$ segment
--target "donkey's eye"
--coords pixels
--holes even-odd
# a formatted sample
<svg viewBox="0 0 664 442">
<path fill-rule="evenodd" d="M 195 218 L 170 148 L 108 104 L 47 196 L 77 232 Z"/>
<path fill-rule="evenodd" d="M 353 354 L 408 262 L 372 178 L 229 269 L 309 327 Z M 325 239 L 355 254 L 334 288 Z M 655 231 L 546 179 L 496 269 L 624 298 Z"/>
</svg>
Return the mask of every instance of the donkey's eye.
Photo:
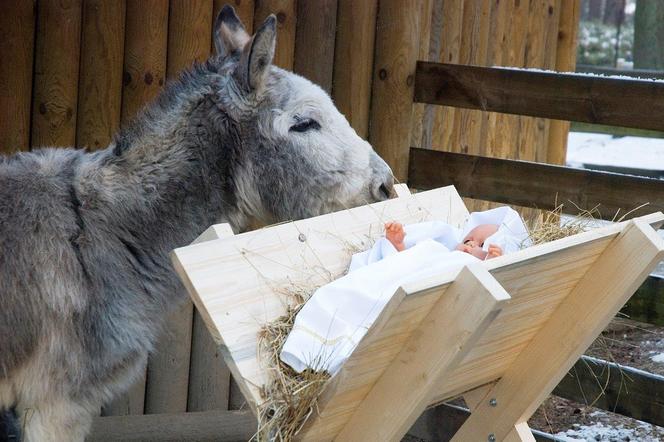
<svg viewBox="0 0 664 442">
<path fill-rule="evenodd" d="M 311 119 L 302 119 L 294 125 L 290 127 L 289 131 L 296 132 L 306 132 L 310 130 L 319 130 L 321 127 L 319 123 L 315 120 Z"/>
</svg>

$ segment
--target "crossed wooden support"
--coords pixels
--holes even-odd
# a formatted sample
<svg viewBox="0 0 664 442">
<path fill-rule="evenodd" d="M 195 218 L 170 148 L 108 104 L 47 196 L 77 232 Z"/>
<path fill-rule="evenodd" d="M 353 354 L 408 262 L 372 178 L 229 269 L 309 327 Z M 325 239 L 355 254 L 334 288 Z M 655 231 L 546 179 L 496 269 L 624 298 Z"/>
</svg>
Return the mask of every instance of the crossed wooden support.
<svg viewBox="0 0 664 442">
<path fill-rule="evenodd" d="M 298 436 L 305 441 L 399 441 L 427 406 L 462 395 L 472 412 L 453 441 L 534 441 L 527 420 L 660 260 L 664 259 L 664 242 L 653 229 L 664 221 L 664 215 L 657 213 L 584 233 L 404 285 L 395 294 L 339 373 L 331 380 L 319 401 L 318 413 L 309 420 Z M 265 374 L 255 352 L 260 317 L 267 321 L 283 313 L 283 303 L 277 289 L 301 278 L 311 278 L 306 269 L 338 274 L 346 264 L 349 257 L 330 244 L 331 230 L 347 237 L 378 228 L 385 218 L 416 221 L 447 218 L 452 222 L 460 222 L 468 213 L 452 187 L 398 198 L 349 211 L 272 227 L 184 248 L 175 252 L 175 264 L 212 333 L 224 350 L 228 364 L 253 410 L 262 402 L 258 389 Z M 447 207 L 448 213 L 440 213 L 440 206 Z"/>
</svg>

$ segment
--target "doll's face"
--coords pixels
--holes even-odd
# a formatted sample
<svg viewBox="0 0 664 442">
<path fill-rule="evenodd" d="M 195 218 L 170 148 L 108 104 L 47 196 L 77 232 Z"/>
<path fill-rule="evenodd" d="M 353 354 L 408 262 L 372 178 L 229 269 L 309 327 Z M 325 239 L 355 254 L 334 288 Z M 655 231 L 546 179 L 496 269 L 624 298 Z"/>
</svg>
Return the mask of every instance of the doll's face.
<svg viewBox="0 0 664 442">
<path fill-rule="evenodd" d="M 487 238 L 496 233 L 498 229 L 498 225 L 492 224 L 483 224 L 477 226 L 469 232 L 463 240 L 455 249 L 472 255 L 482 260 L 486 259 L 487 252 L 482 249 Z"/>
</svg>

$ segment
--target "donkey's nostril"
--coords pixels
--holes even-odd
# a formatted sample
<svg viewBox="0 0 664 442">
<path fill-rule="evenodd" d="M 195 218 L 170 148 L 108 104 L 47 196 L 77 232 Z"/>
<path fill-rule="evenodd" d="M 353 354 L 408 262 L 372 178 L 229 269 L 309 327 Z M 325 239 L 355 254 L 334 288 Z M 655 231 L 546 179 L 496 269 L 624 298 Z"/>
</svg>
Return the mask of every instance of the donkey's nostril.
<svg viewBox="0 0 664 442">
<path fill-rule="evenodd" d="M 392 197 L 394 193 L 393 182 L 391 175 L 390 177 L 381 182 L 378 186 L 374 188 L 374 197 L 378 200 L 382 201 L 388 199 Z"/>
<path fill-rule="evenodd" d="M 390 195 L 390 192 L 385 184 L 381 184 L 380 188 L 379 186 L 379 191 L 381 195 L 381 197 L 384 197 L 384 199 L 389 199 Z"/>
</svg>

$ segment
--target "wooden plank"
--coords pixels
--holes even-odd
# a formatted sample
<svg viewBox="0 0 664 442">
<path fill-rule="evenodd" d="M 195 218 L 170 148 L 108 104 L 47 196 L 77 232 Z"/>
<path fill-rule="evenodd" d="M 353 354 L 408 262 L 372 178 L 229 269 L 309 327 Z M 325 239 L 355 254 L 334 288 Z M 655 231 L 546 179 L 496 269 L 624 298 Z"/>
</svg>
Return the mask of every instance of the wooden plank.
<svg viewBox="0 0 664 442">
<path fill-rule="evenodd" d="M 158 342 L 148 361 L 145 408 L 147 413 L 174 413 L 187 411 L 191 342 L 193 319 L 193 304 L 187 300 L 184 304 L 171 314 L 167 320 L 168 327 L 166 332 Z M 209 57 L 211 44 L 212 12 L 213 7 L 212 0 L 174 0 L 170 2 L 168 36 L 167 77 L 174 78 L 182 70 L 190 67 L 194 61 L 202 61 Z"/>
<path fill-rule="evenodd" d="M 576 60 L 577 40 L 580 16 L 581 5 L 578 1 L 572 0 L 561 0 L 561 8 L 558 32 L 558 39 L 555 64 L 555 70 L 565 72 L 574 71 Z M 546 162 L 552 164 L 564 164 L 566 156 L 568 132 L 569 132 L 569 122 L 561 120 L 551 120 L 549 124 L 549 136 Z"/>
<path fill-rule="evenodd" d="M 275 15 L 277 19 L 277 40 L 275 54 L 273 63 L 277 66 L 287 70 L 292 70 L 294 63 L 294 56 L 297 14 L 297 2 L 294 0 L 256 0 L 254 18 L 254 30 L 258 29 L 266 18 L 271 14 Z"/>
<path fill-rule="evenodd" d="M 528 71 L 514 69 L 481 67 L 419 62 L 416 73 L 415 101 L 456 107 L 539 117 L 658 130 L 664 130 L 664 122 L 657 116 L 664 111 L 664 82 L 597 77 L 588 77 L 583 75 Z"/>
<path fill-rule="evenodd" d="M 583 355 L 553 391 L 555 395 L 584 404 L 592 403 L 594 407 L 660 426 L 664 426 L 664 376 L 648 373 L 644 371 Z"/>
<path fill-rule="evenodd" d="M 480 336 L 498 314 L 502 304 L 511 298 L 484 267 L 471 265 L 463 268 L 455 280 L 434 305 L 417 329 L 411 335 L 398 356 L 393 360 L 337 437 L 339 440 L 360 441 L 369 439 L 399 441 L 429 403 L 432 388 L 436 380 L 445 375 L 450 367 L 458 363 L 476 343 Z"/>
<path fill-rule="evenodd" d="M 658 262 L 664 258 L 664 242 L 651 227 L 640 220 L 632 220 L 626 227 L 609 245 L 534 337 L 488 394 L 498 405 L 492 405 L 486 401 L 482 402 L 452 440 L 456 441 L 481 440 L 491 433 L 499 440 L 503 439 L 517 423 L 525 422 L 564 376 L 581 354 L 601 332 L 615 314 Z"/>
<path fill-rule="evenodd" d="M 125 124 L 148 102 L 156 96 L 163 86 L 165 77 L 168 21 L 168 2 L 161 0 L 126 0 L 126 15 L 124 49 L 124 60 L 121 117 L 121 121 Z M 146 353 L 143 373 L 125 394 L 118 397 L 104 407 L 101 414 L 109 416 L 143 414 L 145 402 L 147 358 Z"/>
<path fill-rule="evenodd" d="M 82 0 L 40 1 L 38 9 L 35 57 L 35 70 L 33 92 L 31 145 L 35 147 L 42 146 L 71 146 L 75 145 L 81 26 Z"/>
<path fill-rule="evenodd" d="M 218 411 L 185 413 L 175 414 L 159 414 L 135 416 L 103 417 L 94 418 L 90 434 L 85 441 L 94 442 L 113 442 L 117 441 L 134 442 L 212 442 L 220 441 L 241 442 L 249 440 L 256 431 L 256 420 L 250 412 Z"/>
<path fill-rule="evenodd" d="M 220 349 L 215 342 L 199 312 L 194 310 L 188 392 L 187 411 L 228 410 L 230 390 L 230 372 L 223 360 Z M 225 223 L 212 226 L 197 238 L 194 243 L 230 237 L 234 234 L 229 224 Z"/>
<path fill-rule="evenodd" d="M 297 12 L 295 46 L 293 71 L 307 78 L 320 86 L 330 95 L 332 89 L 337 13 L 337 0 L 309 0 L 298 3 Z"/>
<path fill-rule="evenodd" d="M 369 140 L 379 154 L 391 168 L 397 181 L 405 182 L 407 178 L 408 147 L 411 137 L 411 127 L 413 104 L 414 69 L 419 51 L 419 37 L 423 19 L 419 8 L 414 8 L 409 3 L 396 0 L 380 0 L 377 18 L 374 76 L 373 80 Z"/>
<path fill-rule="evenodd" d="M 161 0 L 127 0 L 126 27 L 121 120 L 125 123 L 132 118 L 142 107 L 156 96 L 164 84 L 166 76 L 166 65 L 168 30 L 168 2 Z"/>
<path fill-rule="evenodd" d="M 30 144 L 30 119 L 34 49 L 35 18 L 36 8 L 35 1 L 23 1 L 3 3 L 3 12 L 0 16 L 0 61 L 0 127 L 0 153 L 8 154 L 23 150 L 29 150 Z"/>
<path fill-rule="evenodd" d="M 664 293 L 664 277 L 660 276 L 651 275 L 639 288 L 621 311 L 621 313 L 634 320 L 659 326 L 664 326 L 664 300 L 662 296 Z"/>
<path fill-rule="evenodd" d="M 634 212 L 631 216 L 664 210 L 664 181 L 654 179 L 519 161 L 498 159 L 413 148 L 411 155 L 409 187 L 426 189 L 453 184 L 462 196 L 548 210 L 554 209 L 556 201 L 566 203 L 562 211 L 576 215 L 583 209 L 591 209 L 599 204 L 599 217 L 611 220 L 620 209 L 620 215 L 643 204 L 649 204 Z"/>
<path fill-rule="evenodd" d="M 337 26 L 335 50 L 332 95 L 336 105 L 341 113 L 345 115 L 356 132 L 363 138 L 368 138 L 369 119 L 376 24 L 377 0 L 365 0 L 360 2 L 351 0 L 338 0 Z"/>
<path fill-rule="evenodd" d="M 429 57 L 431 38 L 433 16 L 432 11 L 434 4 L 434 0 L 424 0 L 419 3 L 421 20 L 419 52 L 417 59 L 429 61 Z M 417 103 L 413 103 L 413 115 L 411 119 L 411 139 L 410 144 L 423 147 L 424 121 L 425 108 L 434 106 Z M 433 61 L 437 61 L 434 57 Z"/>
<path fill-rule="evenodd" d="M 83 17 L 78 102 L 78 120 L 76 126 L 76 145 L 94 150 L 107 147 L 120 124 L 122 89 L 123 58 L 125 35 L 125 19 L 126 3 L 122 0 L 113 1 L 101 0 L 85 0 L 83 6 Z"/>
</svg>

